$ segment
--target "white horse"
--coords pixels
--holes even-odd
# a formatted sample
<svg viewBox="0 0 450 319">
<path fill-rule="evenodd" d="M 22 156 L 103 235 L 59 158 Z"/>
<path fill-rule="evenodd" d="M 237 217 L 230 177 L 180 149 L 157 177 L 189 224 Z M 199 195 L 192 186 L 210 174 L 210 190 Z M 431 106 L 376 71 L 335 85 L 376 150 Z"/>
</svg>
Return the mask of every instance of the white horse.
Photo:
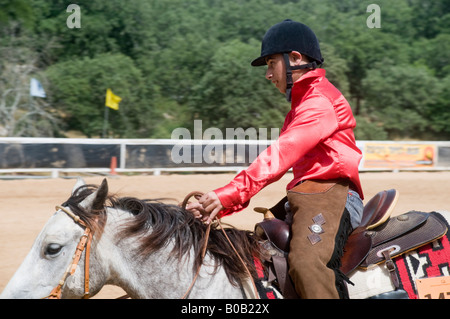
<svg viewBox="0 0 450 319">
<path fill-rule="evenodd" d="M 59 207 L 46 224 L 36 239 L 31 250 L 2 293 L 0 298 L 44 298 L 49 296 L 67 298 L 81 298 L 96 295 L 105 284 L 120 286 L 131 298 L 180 298 L 184 296 L 189 298 L 236 299 L 253 297 L 243 293 L 242 284 L 249 283 L 249 271 L 256 280 L 258 272 L 253 262 L 255 257 L 263 258 L 257 241 L 250 232 L 227 228 L 227 233 L 243 260 L 239 260 L 221 231 L 213 228 L 207 240 L 206 226 L 180 207 L 159 202 L 132 198 L 118 198 L 109 195 L 106 180 L 98 187 L 86 185 L 80 179 L 76 184 L 69 199 Z M 356 286 L 349 286 L 350 298 L 364 298 L 394 290 L 387 270 L 382 266 L 377 266 L 365 271 L 357 270 L 349 278 Z M 265 282 L 264 287 L 272 291 L 274 297 L 282 297 Z M 77 250 L 79 262 L 73 262 L 72 257 Z M 208 240 L 206 253 L 203 258 L 203 244 Z M 92 244 L 86 228 L 93 233 Z M 448 221 L 450 214 L 442 213 Z M 80 246 L 80 238 L 86 238 Z"/>
</svg>

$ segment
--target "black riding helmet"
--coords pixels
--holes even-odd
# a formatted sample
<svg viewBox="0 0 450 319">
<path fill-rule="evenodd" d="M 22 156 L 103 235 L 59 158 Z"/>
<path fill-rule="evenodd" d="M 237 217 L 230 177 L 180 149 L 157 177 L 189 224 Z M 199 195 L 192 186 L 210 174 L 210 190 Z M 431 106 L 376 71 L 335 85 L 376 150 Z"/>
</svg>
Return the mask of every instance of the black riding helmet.
<svg viewBox="0 0 450 319">
<path fill-rule="evenodd" d="M 287 100 L 290 101 L 291 93 L 291 89 L 293 85 L 292 74 L 292 70 L 311 68 L 314 69 L 322 64 L 324 60 L 321 54 L 319 43 L 313 31 L 307 25 L 287 19 L 280 23 L 274 25 L 267 31 L 263 38 L 261 48 L 261 56 L 251 62 L 251 66 L 261 66 L 266 65 L 265 57 L 275 54 L 283 54 L 286 70 L 286 77 L 287 81 L 286 96 Z M 308 57 L 311 62 L 307 64 L 298 66 L 290 66 L 288 53 L 296 51 Z"/>
</svg>

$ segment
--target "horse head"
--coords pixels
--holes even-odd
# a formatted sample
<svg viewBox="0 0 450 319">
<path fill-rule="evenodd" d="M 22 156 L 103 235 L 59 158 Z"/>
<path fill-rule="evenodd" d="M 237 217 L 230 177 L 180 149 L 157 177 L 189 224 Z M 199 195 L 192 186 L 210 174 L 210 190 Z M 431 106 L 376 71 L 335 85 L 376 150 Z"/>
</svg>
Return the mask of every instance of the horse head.
<svg viewBox="0 0 450 319">
<path fill-rule="evenodd" d="M 73 200 L 68 207 L 63 207 L 55 212 L 47 222 L 35 241 L 30 251 L 0 296 L 2 298 L 18 298 L 22 299 L 37 298 L 43 298 L 49 295 L 53 288 L 57 286 L 64 276 L 70 265 L 78 244 L 85 231 L 83 224 L 89 226 L 93 222 L 87 218 L 81 225 L 74 220 L 75 213 L 71 210 L 84 211 L 88 217 L 103 207 L 108 191 L 106 178 L 97 189 L 77 203 Z M 74 273 L 67 278 L 61 288 L 62 298 L 81 298 L 84 294 L 84 275 L 85 254 L 81 254 L 81 261 L 74 268 Z M 83 192 L 87 190 L 87 184 L 79 178 L 72 191 L 71 199 L 76 199 Z M 98 289 L 92 283 L 90 288 L 93 292 Z M 101 278 L 95 275 L 97 281 Z"/>
</svg>

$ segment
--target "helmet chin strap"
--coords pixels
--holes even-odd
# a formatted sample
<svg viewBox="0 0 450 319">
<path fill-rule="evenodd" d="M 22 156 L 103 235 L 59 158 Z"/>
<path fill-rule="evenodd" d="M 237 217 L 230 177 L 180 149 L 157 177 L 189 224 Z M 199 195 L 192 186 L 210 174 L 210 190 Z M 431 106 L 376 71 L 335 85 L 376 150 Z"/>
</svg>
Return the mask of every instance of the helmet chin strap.
<svg viewBox="0 0 450 319">
<path fill-rule="evenodd" d="M 317 64 L 316 61 L 314 61 L 310 63 L 301 65 L 293 66 L 290 65 L 289 57 L 289 53 L 283 53 L 283 55 L 286 71 L 286 91 L 285 95 L 288 102 L 291 102 L 291 93 L 293 85 L 292 71 L 294 70 L 307 69 L 313 69 L 317 68 Z"/>
</svg>

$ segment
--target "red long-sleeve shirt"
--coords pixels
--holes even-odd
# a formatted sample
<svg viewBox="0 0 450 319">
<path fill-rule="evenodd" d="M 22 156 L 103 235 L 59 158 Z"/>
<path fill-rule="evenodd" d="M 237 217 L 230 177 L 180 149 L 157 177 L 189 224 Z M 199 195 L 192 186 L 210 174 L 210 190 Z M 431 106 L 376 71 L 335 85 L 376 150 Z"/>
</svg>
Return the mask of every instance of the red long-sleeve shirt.
<svg viewBox="0 0 450 319">
<path fill-rule="evenodd" d="M 262 152 L 248 168 L 242 171 L 227 185 L 214 191 L 218 196 L 225 209 L 219 213 L 220 217 L 234 213 L 247 207 L 251 198 L 265 186 L 278 180 L 292 167 L 294 178 L 287 186 L 288 191 L 301 181 L 311 179 L 324 179 L 349 178 L 352 188 L 364 199 L 359 177 L 358 167 L 362 154 L 356 144 L 353 130 L 356 125 L 350 106 L 342 94 L 325 78 L 325 69 L 314 69 L 305 74 L 293 85 L 291 110 L 287 115 L 278 139 Z"/>
</svg>

